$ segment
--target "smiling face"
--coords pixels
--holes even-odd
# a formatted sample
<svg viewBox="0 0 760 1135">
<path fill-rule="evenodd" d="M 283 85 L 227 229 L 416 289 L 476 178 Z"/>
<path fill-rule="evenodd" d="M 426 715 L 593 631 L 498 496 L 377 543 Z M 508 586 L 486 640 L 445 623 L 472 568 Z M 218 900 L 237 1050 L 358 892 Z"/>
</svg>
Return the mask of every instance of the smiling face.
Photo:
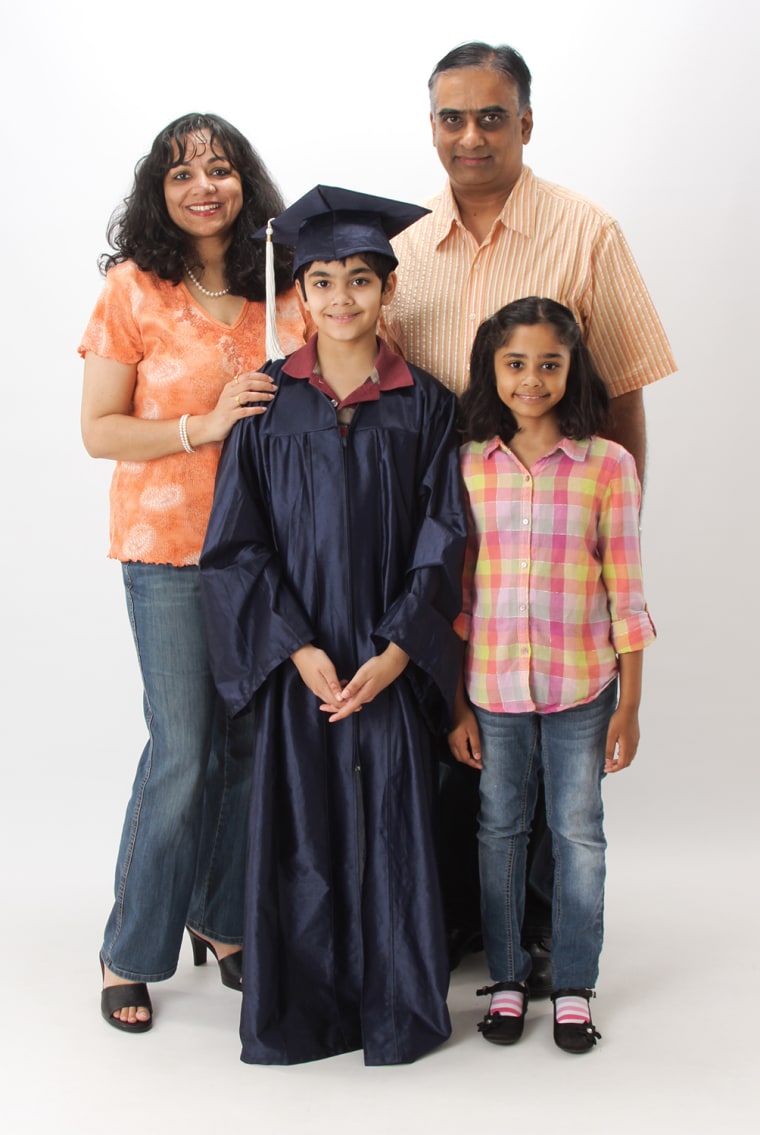
<svg viewBox="0 0 760 1135">
<path fill-rule="evenodd" d="M 207 134 L 200 133 L 188 139 L 184 156 L 175 149 L 175 157 L 179 163 L 168 170 L 164 178 L 164 195 L 170 219 L 194 241 L 213 237 L 227 243 L 230 239 L 232 227 L 243 206 L 243 192 L 240 176 L 217 146 L 211 148 Z"/>
<path fill-rule="evenodd" d="M 391 273 L 384 288 L 380 278 L 358 254 L 347 258 L 345 262 L 337 261 L 314 261 L 306 267 L 303 277 L 303 288 L 297 281 L 297 287 L 320 336 L 341 342 L 355 344 L 362 340 L 374 340 L 377 322 L 381 307 L 389 303 L 395 290 L 396 278 L 395 273 Z"/>
<path fill-rule="evenodd" d="M 502 72 L 486 67 L 463 67 L 441 73 L 434 82 L 431 118 L 433 142 L 451 183 L 454 194 L 481 191 L 503 193 L 506 199 L 520 175 L 523 162 L 523 147 L 530 139 L 532 128 L 532 112 L 529 107 L 520 111 L 517 85 Z"/>
<path fill-rule="evenodd" d="M 500 399 L 512 413 L 520 430 L 533 428 L 540 420 L 545 425 L 549 415 L 556 423 L 556 408 L 565 394 L 571 359 L 570 349 L 559 341 L 554 325 L 543 323 L 517 326 L 507 341 L 495 352 L 494 363 L 497 391 Z"/>
</svg>

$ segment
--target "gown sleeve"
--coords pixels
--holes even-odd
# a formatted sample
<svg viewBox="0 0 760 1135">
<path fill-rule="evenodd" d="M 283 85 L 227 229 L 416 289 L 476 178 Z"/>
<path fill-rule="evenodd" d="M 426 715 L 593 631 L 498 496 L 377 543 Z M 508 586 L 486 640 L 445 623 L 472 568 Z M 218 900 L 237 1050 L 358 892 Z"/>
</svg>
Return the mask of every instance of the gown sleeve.
<svg viewBox="0 0 760 1135">
<path fill-rule="evenodd" d="M 406 672 L 426 714 L 430 727 L 436 732 L 447 730 L 461 663 L 462 643 L 452 624 L 461 610 L 461 583 L 467 531 L 455 425 L 456 399 L 441 389 L 421 434 L 418 493 L 420 523 L 406 574 L 404 589 L 386 611 L 376 627 L 374 637 L 379 643 L 392 641 L 408 654 L 412 664 Z"/>
<path fill-rule="evenodd" d="M 243 420 L 233 429 L 224 447 L 219 467 L 212 510 L 200 562 L 202 598 L 212 672 L 221 697 L 233 717 L 246 710 L 259 686 L 297 649 L 316 637 L 304 609 L 285 582 L 262 492 L 263 469 L 258 442 L 257 419 Z"/>
</svg>

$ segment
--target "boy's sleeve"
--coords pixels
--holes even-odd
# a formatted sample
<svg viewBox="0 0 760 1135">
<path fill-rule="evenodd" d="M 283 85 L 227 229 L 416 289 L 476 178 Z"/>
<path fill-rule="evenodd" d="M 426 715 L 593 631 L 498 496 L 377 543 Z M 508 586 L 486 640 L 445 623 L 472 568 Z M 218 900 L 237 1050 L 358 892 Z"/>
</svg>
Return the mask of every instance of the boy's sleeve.
<svg viewBox="0 0 760 1135">
<path fill-rule="evenodd" d="M 214 500 L 200 563 L 203 604 L 210 658 L 216 686 L 232 716 L 244 711 L 265 679 L 297 649 L 314 639 L 313 629 L 300 603 L 285 584 L 273 540 L 258 454 L 257 419 L 246 419 L 235 425 L 224 447 L 218 471 Z"/>
<path fill-rule="evenodd" d="M 420 461 L 421 476 L 417 494 L 420 520 L 413 553 L 406 574 L 406 587 L 382 618 L 375 631 L 375 638 L 381 642 L 393 641 L 408 654 L 413 665 L 406 671 L 436 728 L 445 728 L 456 689 L 461 661 L 462 644 L 452 625 L 460 611 L 462 570 L 467 531 L 455 428 L 456 400 L 441 388 L 440 395 L 423 428 Z M 431 705 L 432 685 L 437 688 L 438 709 L 434 712 Z"/>
</svg>

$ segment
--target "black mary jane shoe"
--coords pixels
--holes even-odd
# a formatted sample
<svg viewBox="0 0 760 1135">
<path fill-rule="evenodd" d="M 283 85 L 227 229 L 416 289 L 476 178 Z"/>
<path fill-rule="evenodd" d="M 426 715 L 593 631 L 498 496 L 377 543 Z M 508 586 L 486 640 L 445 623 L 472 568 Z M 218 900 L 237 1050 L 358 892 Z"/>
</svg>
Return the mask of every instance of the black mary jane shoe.
<svg viewBox="0 0 760 1135">
<path fill-rule="evenodd" d="M 130 1033 L 144 1033 L 151 1029 L 153 1022 L 153 1009 L 151 1000 L 146 983 L 139 983 L 121 984 L 103 988 L 101 994 L 101 1014 L 108 1024 L 117 1029 Z M 150 1016 L 147 1021 L 136 1021 L 132 1023 L 120 1019 L 112 1014 L 131 1006 L 148 1009 Z M 100 959 L 101 972 L 104 973 L 104 962 Z"/>
<path fill-rule="evenodd" d="M 596 993 L 589 989 L 565 988 L 552 992 L 551 999 L 555 1004 L 554 1025 L 554 1042 L 562 1050 L 572 1054 L 582 1054 L 591 1050 L 602 1037 L 594 1026 L 592 1021 L 559 1024 L 556 1019 L 556 1000 L 561 997 L 572 996 L 585 998 L 588 1002 Z"/>
<path fill-rule="evenodd" d="M 523 983 L 510 981 L 496 983 L 490 986 L 483 987 L 477 990 L 477 996 L 491 995 L 498 992 L 510 990 L 523 993 L 523 1008 L 520 1017 L 508 1016 L 498 1013 L 487 1013 L 477 1027 L 485 1040 L 498 1045 L 510 1045 L 516 1043 L 522 1037 L 529 999 L 529 993 L 527 988 Z"/>
<path fill-rule="evenodd" d="M 207 952 L 211 951 L 218 965 L 222 983 L 225 987 L 242 992 L 242 950 L 233 953 L 221 958 L 217 954 L 213 944 L 196 933 L 190 927 L 186 927 L 192 946 L 194 966 L 204 965 L 207 959 Z"/>
</svg>

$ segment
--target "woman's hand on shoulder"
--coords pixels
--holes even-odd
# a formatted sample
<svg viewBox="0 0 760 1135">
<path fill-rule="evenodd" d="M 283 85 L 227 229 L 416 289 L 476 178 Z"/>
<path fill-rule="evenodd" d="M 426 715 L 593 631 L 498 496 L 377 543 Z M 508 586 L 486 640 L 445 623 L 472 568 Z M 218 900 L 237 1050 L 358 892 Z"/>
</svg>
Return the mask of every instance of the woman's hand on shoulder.
<svg viewBox="0 0 760 1135">
<path fill-rule="evenodd" d="M 137 378 L 136 364 L 123 364 L 88 352 L 85 359 L 81 420 L 82 437 L 88 453 L 94 457 L 123 461 L 147 461 L 180 452 L 183 447 L 178 418 L 158 419 L 137 418 L 134 414 L 134 395 Z M 258 372 L 247 372 L 238 375 L 225 384 L 213 410 L 209 414 L 189 415 L 186 422 L 187 439 L 192 448 L 224 441 L 237 420 L 263 414 L 277 390 L 269 376 Z"/>
<path fill-rule="evenodd" d="M 191 443 L 197 445 L 224 441 L 235 423 L 243 418 L 256 416 L 264 413 L 275 395 L 277 387 L 268 375 L 252 371 L 238 374 L 223 387 L 215 408 L 209 414 L 191 417 L 188 423 L 188 436 Z"/>
</svg>

